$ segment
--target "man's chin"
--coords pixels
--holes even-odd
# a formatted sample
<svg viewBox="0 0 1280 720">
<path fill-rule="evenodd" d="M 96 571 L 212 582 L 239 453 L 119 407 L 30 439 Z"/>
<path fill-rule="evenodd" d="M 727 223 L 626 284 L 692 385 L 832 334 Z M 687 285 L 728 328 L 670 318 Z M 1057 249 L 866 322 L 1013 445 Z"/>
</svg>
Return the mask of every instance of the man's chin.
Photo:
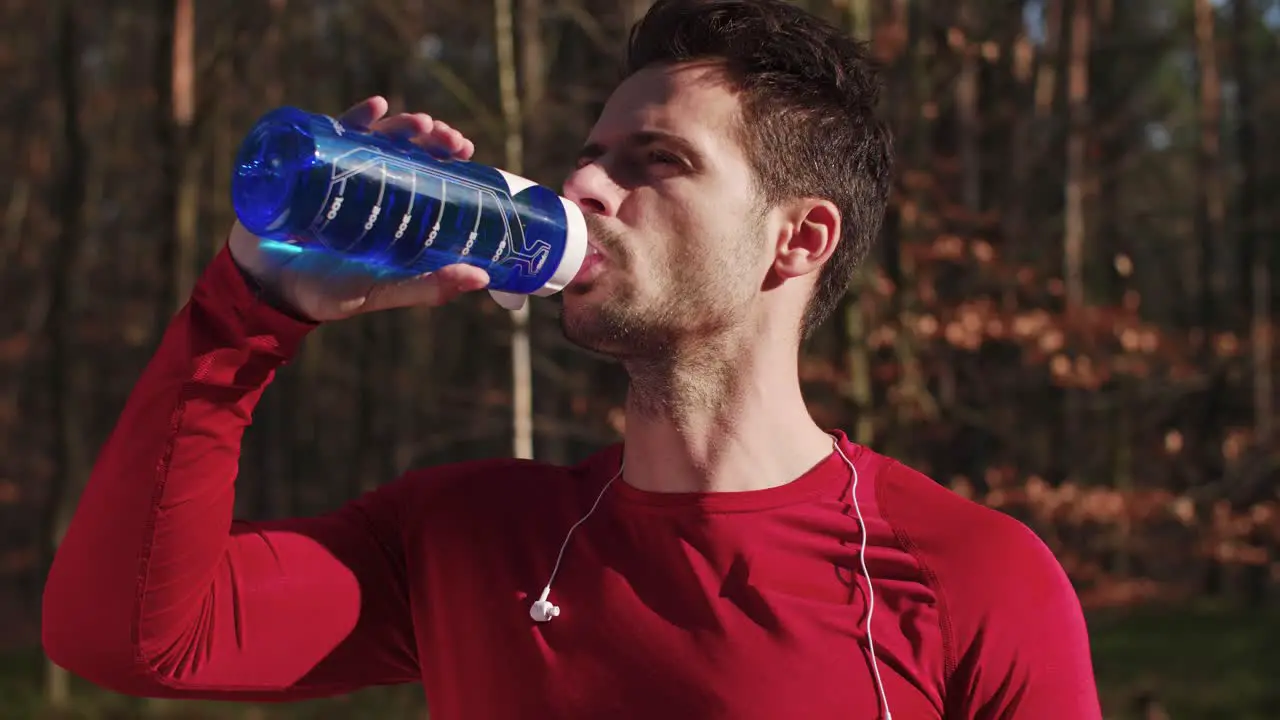
<svg viewBox="0 0 1280 720">
<path fill-rule="evenodd" d="M 561 308 L 560 321 L 562 332 L 568 341 L 580 348 L 598 354 L 616 358 L 625 352 L 627 343 L 626 322 L 617 314 L 617 308 L 608 307 L 609 300 L 601 295 L 598 291 L 578 294 L 566 294 Z"/>
<path fill-rule="evenodd" d="M 607 278 L 601 277 L 587 280 L 577 279 L 570 283 L 561 291 L 564 313 L 576 316 L 580 315 L 584 317 L 608 313 L 608 305 L 617 303 L 617 289 L 606 282 Z"/>
<path fill-rule="evenodd" d="M 599 353 L 605 353 L 604 333 L 598 308 L 589 306 L 585 298 L 580 296 L 574 297 L 566 291 L 559 318 L 562 332 L 566 339 L 574 345 L 586 350 Z"/>
</svg>

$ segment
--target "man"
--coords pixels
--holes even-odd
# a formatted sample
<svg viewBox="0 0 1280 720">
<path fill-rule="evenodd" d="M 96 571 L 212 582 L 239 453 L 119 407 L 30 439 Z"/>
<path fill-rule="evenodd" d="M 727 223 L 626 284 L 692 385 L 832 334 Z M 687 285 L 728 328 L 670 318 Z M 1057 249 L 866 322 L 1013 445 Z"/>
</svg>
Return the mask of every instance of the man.
<svg viewBox="0 0 1280 720">
<path fill-rule="evenodd" d="M 109 689 L 148 696 L 283 700 L 339 694 L 378 684 L 422 682 L 433 718 L 1008 718 L 1089 720 L 1100 717 L 1081 609 L 1061 568 L 1032 532 L 1008 517 L 964 500 L 908 468 L 814 425 L 801 396 L 796 361 L 802 335 L 829 315 L 881 226 L 890 174 L 890 140 L 873 112 L 877 83 L 863 49 L 817 19 L 777 0 L 660 0 L 633 31 L 628 74 L 602 111 L 564 193 L 587 213 L 595 254 L 563 296 L 563 328 L 574 343 L 616 357 L 630 374 L 625 441 L 570 469 L 511 459 L 466 463 L 413 472 L 322 517 L 255 523 L 232 521 L 233 487 L 243 430 L 274 372 L 317 324 L 385 308 L 442 303 L 486 284 L 483 271 L 459 265 L 409 283 L 383 285 L 312 255 L 276 258 L 238 226 L 171 326 L 106 444 L 48 579 L 43 640 L 52 660 Z M 345 119 L 469 158 L 474 149 L 456 130 L 420 114 L 385 117 L 386 103 L 375 97 L 351 109 Z"/>
</svg>

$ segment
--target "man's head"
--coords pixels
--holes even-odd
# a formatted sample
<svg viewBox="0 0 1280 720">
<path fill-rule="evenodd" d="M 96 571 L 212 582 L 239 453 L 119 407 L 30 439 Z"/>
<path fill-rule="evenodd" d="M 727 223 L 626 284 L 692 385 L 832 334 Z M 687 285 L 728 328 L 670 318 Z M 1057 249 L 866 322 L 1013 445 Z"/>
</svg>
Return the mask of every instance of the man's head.
<svg viewBox="0 0 1280 720">
<path fill-rule="evenodd" d="M 807 334 L 830 315 L 880 229 L 888 194 L 893 152 L 888 131 L 874 115 L 880 86 L 864 47 L 825 22 L 780 0 L 659 0 L 631 32 L 624 80 L 606 103 L 564 192 L 584 209 L 601 260 L 591 260 L 564 293 L 564 327 L 570 339 L 592 349 L 624 358 L 645 356 L 716 340 L 726 333 L 773 334 L 785 326 L 794 338 Z"/>
</svg>

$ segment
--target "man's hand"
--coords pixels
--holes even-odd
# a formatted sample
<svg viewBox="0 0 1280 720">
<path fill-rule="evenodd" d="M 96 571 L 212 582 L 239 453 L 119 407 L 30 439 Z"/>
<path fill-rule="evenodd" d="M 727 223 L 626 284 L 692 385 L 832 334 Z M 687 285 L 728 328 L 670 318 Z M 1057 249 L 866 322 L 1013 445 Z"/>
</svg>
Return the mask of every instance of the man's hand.
<svg viewBox="0 0 1280 720">
<path fill-rule="evenodd" d="M 314 321 L 331 321 L 378 310 L 411 306 L 439 306 L 466 292 L 478 290 L 487 286 L 489 278 L 483 269 L 463 264 L 446 266 L 430 274 L 409 279 L 380 277 L 357 263 L 324 253 L 293 253 L 281 252 L 251 233 L 238 222 L 232 228 L 228 248 L 238 265 L 272 295 L 287 304 L 291 310 Z M 384 98 L 375 95 L 350 108 L 339 118 L 343 123 L 407 139 L 423 148 L 446 152 L 458 159 L 469 160 L 475 151 L 474 144 L 455 129 L 422 113 L 404 113 L 387 117 L 388 105 Z"/>
</svg>

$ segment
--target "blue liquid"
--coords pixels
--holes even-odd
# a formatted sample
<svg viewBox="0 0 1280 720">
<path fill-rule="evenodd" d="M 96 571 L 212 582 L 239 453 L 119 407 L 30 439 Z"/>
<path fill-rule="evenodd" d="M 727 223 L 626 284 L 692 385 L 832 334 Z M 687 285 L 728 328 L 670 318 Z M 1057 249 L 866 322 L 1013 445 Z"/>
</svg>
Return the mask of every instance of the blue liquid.
<svg viewBox="0 0 1280 720">
<path fill-rule="evenodd" d="M 566 258 L 566 243 L 585 244 L 585 232 L 575 232 L 564 203 L 554 191 L 481 164 L 437 157 L 409 142 L 345 126 L 328 117 L 287 107 L 272 111 L 259 120 L 241 144 L 231 185 L 232 202 L 240 222 L 256 236 L 309 251 L 332 252 L 360 262 L 379 274 L 415 276 L 458 262 L 482 267 L 490 274 L 490 289 L 526 295 L 545 288 Z M 582 254 L 569 252 L 570 262 Z"/>
</svg>

